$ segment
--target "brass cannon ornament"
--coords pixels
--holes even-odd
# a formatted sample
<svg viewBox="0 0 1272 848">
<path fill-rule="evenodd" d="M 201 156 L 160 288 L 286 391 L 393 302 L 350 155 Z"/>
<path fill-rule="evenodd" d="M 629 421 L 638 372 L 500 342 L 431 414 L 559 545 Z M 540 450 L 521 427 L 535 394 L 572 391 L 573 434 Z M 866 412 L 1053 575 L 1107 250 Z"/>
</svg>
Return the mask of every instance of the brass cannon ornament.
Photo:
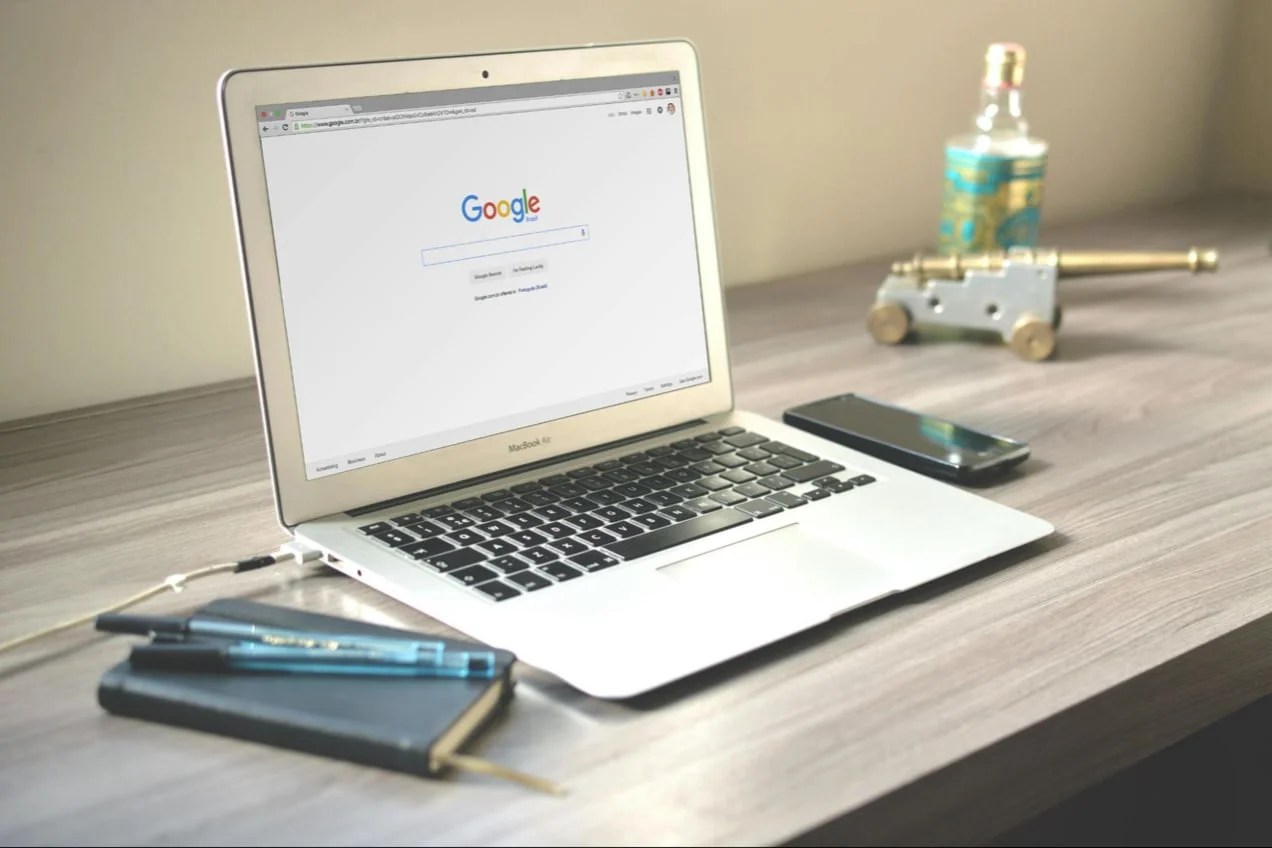
<svg viewBox="0 0 1272 848">
<path fill-rule="evenodd" d="M 877 343 L 896 344 L 906 339 L 916 327 L 935 326 L 995 332 L 1022 359 L 1039 362 L 1054 355 L 1061 314 L 1056 287 L 1059 278 L 1165 270 L 1215 271 L 1219 257 L 1214 249 L 1179 252 L 1114 252 L 1013 248 L 1005 251 L 945 256 L 915 256 L 912 260 L 894 263 L 891 272 L 879 288 L 866 325 Z"/>
</svg>

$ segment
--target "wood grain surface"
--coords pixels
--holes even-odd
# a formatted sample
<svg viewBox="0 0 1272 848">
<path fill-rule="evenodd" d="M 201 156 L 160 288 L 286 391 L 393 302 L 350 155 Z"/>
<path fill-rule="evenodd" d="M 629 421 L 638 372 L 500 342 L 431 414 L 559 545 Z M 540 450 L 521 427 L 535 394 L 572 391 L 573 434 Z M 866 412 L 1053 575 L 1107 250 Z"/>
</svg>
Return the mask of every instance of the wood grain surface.
<svg viewBox="0 0 1272 848">
<path fill-rule="evenodd" d="M 1126 213 L 1110 220 L 1049 231 L 1049 241 L 1066 248 L 1183 249 L 1194 244 L 1221 248 L 1221 272 L 1197 277 L 1171 272 L 1062 282 L 1065 319 L 1056 362 L 1026 364 L 998 345 L 948 341 L 880 348 L 864 332 L 865 312 L 891 258 L 728 293 L 737 405 L 776 417 L 788 405 L 844 391 L 860 391 L 1030 441 L 1035 455 L 1019 474 L 982 494 L 1054 522 L 1057 536 L 867 608 L 644 697 L 620 703 L 593 700 L 527 667 L 510 712 L 471 751 L 562 782 L 571 794 L 559 800 L 476 775 L 427 780 L 105 714 L 95 703 L 96 680 L 125 650 L 125 641 L 74 630 L 0 658 L 0 843 L 712 844 L 978 841 L 1272 690 L 1272 200 L 1224 199 Z M 0 641 L 107 603 L 177 572 L 270 549 L 285 538 L 274 520 L 257 402 L 251 385 L 232 384 L 0 426 Z M 231 595 L 440 632 L 445 629 L 421 614 L 329 571 L 309 566 L 216 578 L 148 603 L 149 612 L 176 613 Z"/>
</svg>

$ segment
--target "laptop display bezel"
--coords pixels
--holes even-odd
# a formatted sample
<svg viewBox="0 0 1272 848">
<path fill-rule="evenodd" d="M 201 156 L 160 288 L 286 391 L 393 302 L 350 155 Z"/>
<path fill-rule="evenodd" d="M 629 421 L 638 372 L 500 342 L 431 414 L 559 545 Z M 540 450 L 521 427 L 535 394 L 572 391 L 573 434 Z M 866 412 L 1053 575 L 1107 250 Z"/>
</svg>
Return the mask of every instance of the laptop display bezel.
<svg viewBox="0 0 1272 848">
<path fill-rule="evenodd" d="M 221 79 L 219 89 L 223 132 L 270 464 L 280 522 L 287 527 L 405 495 L 493 474 L 507 468 L 575 452 L 730 410 L 732 396 L 698 64 L 695 49 L 686 40 L 591 47 L 229 71 Z M 266 188 L 265 172 L 255 110 L 258 104 L 313 101 L 551 81 L 644 74 L 668 71 L 679 72 L 682 106 L 710 376 L 711 382 L 314 479 L 306 476 Z M 511 449 L 532 442 L 533 449 Z"/>
</svg>

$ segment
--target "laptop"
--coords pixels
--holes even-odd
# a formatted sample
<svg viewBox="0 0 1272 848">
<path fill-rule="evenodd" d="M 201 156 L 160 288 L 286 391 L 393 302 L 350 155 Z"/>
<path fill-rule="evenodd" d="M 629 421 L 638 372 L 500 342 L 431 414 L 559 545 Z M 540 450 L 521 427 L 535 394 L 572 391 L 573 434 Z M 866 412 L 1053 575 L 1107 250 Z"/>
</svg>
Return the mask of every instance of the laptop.
<svg viewBox="0 0 1272 848">
<path fill-rule="evenodd" d="M 1053 532 L 1048 523 L 733 406 L 698 61 L 688 41 L 230 71 L 220 81 L 220 105 L 278 517 L 288 531 L 341 572 L 601 698 L 630 697 Z"/>
</svg>

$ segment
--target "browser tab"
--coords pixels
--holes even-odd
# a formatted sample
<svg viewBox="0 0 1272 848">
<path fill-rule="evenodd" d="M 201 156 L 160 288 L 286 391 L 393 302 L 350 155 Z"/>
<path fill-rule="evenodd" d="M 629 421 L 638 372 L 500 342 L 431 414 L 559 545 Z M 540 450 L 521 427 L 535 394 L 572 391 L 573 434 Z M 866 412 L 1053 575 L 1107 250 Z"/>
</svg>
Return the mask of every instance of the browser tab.
<svg viewBox="0 0 1272 848">
<path fill-rule="evenodd" d="M 341 104 L 290 109 L 286 110 L 286 118 L 290 119 L 303 118 L 323 118 L 352 115 L 354 110 L 347 104 Z"/>
</svg>

